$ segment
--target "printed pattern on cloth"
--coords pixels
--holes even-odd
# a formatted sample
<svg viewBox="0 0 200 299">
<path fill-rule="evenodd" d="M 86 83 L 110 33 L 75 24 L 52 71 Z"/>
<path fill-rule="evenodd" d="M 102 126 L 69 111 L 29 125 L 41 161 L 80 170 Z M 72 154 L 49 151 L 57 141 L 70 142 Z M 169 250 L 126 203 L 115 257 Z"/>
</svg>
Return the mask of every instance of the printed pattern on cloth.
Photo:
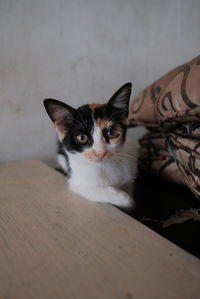
<svg viewBox="0 0 200 299">
<path fill-rule="evenodd" d="M 145 162 L 146 166 L 154 172 L 172 181 L 187 185 L 200 200 L 200 55 L 189 62 L 178 67 L 166 74 L 144 90 L 134 99 L 130 107 L 129 126 L 145 126 L 150 132 L 145 135 L 140 141 L 141 148 L 140 151 L 140 158 Z"/>
</svg>

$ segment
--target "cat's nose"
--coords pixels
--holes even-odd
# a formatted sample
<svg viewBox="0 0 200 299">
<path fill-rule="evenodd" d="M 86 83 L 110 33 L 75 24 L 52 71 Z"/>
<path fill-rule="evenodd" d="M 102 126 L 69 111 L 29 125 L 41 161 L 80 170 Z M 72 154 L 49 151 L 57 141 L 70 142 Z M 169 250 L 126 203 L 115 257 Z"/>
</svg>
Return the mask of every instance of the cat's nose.
<svg viewBox="0 0 200 299">
<path fill-rule="evenodd" d="M 96 153 L 96 155 L 99 159 L 103 159 L 103 158 L 107 153 L 107 151 L 102 151 L 104 152 L 100 152 Z"/>
</svg>

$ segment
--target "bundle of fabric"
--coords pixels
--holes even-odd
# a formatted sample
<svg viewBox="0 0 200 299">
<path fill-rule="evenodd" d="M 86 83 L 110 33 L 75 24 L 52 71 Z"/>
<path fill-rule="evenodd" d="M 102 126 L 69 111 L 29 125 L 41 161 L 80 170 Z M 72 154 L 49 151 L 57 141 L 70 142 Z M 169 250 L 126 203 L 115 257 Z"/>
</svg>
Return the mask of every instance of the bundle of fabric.
<svg viewBox="0 0 200 299">
<path fill-rule="evenodd" d="M 191 61 L 180 66 L 169 72 L 139 94 L 133 101 L 130 108 L 129 119 L 129 126 L 143 126 L 147 128 L 149 132 L 140 140 L 141 149 L 140 150 L 140 157 L 146 164 L 152 172 L 156 173 L 160 176 L 172 181 L 187 185 L 199 200 L 200 198 L 200 55 Z"/>
</svg>

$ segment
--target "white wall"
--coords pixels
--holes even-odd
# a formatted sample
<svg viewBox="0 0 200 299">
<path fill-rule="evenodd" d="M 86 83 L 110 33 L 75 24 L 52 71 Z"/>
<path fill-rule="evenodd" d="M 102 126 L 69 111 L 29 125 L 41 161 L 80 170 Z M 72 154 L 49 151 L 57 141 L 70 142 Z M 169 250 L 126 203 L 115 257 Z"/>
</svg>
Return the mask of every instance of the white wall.
<svg viewBox="0 0 200 299">
<path fill-rule="evenodd" d="M 55 135 L 51 123 L 42 106 L 42 98 L 51 97 L 65 100 L 76 107 L 84 103 L 96 101 L 103 102 L 110 97 L 115 90 L 127 81 L 133 81 L 135 94 L 167 71 L 199 54 L 200 48 L 200 0 L 170 0 L 166 1 L 158 0 L 27 0 L 0 0 L 0 162 L 15 160 L 38 158 L 45 160 L 53 156 L 55 149 Z"/>
</svg>

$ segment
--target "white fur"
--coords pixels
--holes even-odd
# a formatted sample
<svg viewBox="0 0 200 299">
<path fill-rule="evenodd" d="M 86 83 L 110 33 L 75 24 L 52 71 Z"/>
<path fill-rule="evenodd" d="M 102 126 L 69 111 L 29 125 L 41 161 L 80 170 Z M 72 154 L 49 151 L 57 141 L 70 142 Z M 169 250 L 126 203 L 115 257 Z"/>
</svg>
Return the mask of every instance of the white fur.
<svg viewBox="0 0 200 299">
<path fill-rule="evenodd" d="M 105 151 L 106 150 L 105 145 L 105 143 L 103 143 L 102 138 L 101 129 L 97 126 L 95 124 L 93 134 L 93 140 L 94 142 L 92 147 L 97 153 L 101 153 Z"/>
<path fill-rule="evenodd" d="M 127 193 L 132 193 L 130 188 L 133 184 L 136 172 L 136 153 L 132 141 L 128 135 L 124 144 L 120 147 L 112 150 L 114 154 L 112 158 L 108 160 L 98 162 L 87 160 L 82 153 L 76 153 L 74 154 L 67 152 L 69 159 L 70 166 L 72 170 L 72 175 L 69 180 L 69 185 L 70 189 L 88 199 L 93 201 L 110 203 L 124 209 L 129 209 L 134 206 L 133 195 Z M 93 147 L 97 149 L 102 147 L 101 141 L 98 145 L 98 140 L 100 141 L 100 136 L 96 130 L 95 133 L 95 141 Z M 114 146 L 110 146 L 111 149 Z"/>
</svg>

